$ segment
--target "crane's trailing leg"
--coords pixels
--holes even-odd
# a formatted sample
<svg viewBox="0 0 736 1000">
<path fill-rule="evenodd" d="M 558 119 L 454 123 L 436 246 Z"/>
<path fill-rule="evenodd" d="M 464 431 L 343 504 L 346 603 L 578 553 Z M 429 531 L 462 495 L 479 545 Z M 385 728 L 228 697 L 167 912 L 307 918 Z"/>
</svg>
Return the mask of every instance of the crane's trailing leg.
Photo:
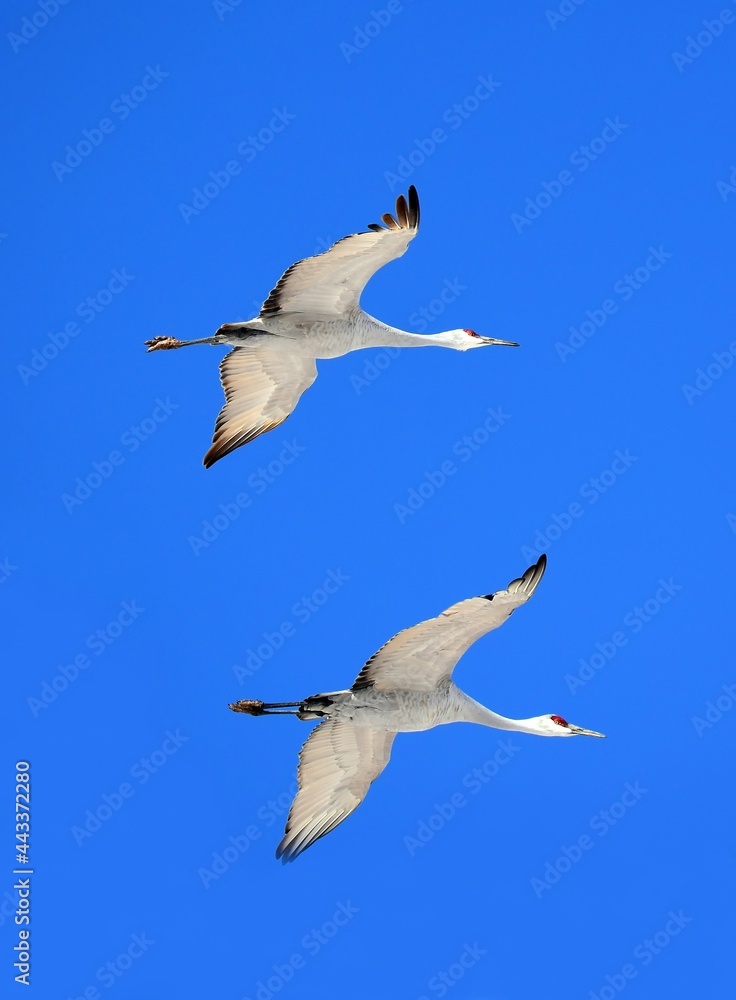
<svg viewBox="0 0 736 1000">
<path fill-rule="evenodd" d="M 303 702 L 283 703 L 265 703 L 260 700 L 253 700 L 243 699 L 234 703 L 230 703 L 228 707 L 233 711 L 256 716 L 271 714 L 296 714 L 301 708 Z"/>
<path fill-rule="evenodd" d="M 244 699 L 228 705 L 232 711 L 254 716 L 284 714 L 294 715 L 302 721 L 309 721 L 321 719 L 331 714 L 331 709 L 333 705 L 349 696 L 351 692 L 334 692 L 330 694 L 320 694 L 311 696 L 299 702 L 273 703 L 266 703 L 260 700 Z"/>
<path fill-rule="evenodd" d="M 222 342 L 216 337 L 205 338 L 189 341 L 182 341 L 170 336 L 157 336 L 150 340 L 144 342 L 148 349 L 148 353 L 158 350 L 172 349 L 199 344 L 217 344 Z"/>
</svg>

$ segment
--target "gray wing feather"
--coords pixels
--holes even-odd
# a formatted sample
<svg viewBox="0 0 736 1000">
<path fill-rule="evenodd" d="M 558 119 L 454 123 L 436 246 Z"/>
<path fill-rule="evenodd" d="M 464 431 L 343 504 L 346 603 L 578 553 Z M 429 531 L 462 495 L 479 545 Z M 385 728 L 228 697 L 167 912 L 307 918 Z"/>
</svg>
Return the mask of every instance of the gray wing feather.
<svg viewBox="0 0 736 1000">
<path fill-rule="evenodd" d="M 364 799 L 371 784 L 388 764 L 395 733 L 358 726 L 339 719 L 327 719 L 318 725 L 301 749 L 298 771 L 298 792 L 291 806 L 284 835 L 275 854 L 285 862 L 289 862 L 345 820 Z"/>
<path fill-rule="evenodd" d="M 546 567 L 546 556 L 542 555 L 537 563 L 527 569 L 523 576 L 511 582 L 507 588 L 486 596 L 467 599 L 452 606 L 437 617 L 400 632 L 385 644 L 364 666 L 355 682 L 353 689 L 372 686 L 378 690 L 399 690 L 429 691 L 451 677 L 457 662 L 472 644 L 485 634 L 503 624 L 511 614 L 531 597 L 542 578 Z"/>
<path fill-rule="evenodd" d="M 333 319 L 358 308 L 360 296 L 367 282 L 382 266 L 404 254 L 418 230 L 420 214 L 417 191 L 413 186 L 409 188 L 408 200 L 401 194 L 396 203 L 396 218 L 387 213 L 382 216 L 384 225 L 371 224 L 368 232 L 346 236 L 323 253 L 297 262 L 287 269 L 272 290 L 262 306 L 260 317 L 266 321 L 270 318 L 287 316 Z"/>
<path fill-rule="evenodd" d="M 216 421 L 212 445 L 202 460 L 207 468 L 232 451 L 282 423 L 293 411 L 301 395 L 315 380 L 317 371 L 314 359 L 294 352 L 288 341 L 273 337 L 256 339 L 242 347 L 235 347 L 220 363 L 220 378 L 227 400 Z"/>
</svg>

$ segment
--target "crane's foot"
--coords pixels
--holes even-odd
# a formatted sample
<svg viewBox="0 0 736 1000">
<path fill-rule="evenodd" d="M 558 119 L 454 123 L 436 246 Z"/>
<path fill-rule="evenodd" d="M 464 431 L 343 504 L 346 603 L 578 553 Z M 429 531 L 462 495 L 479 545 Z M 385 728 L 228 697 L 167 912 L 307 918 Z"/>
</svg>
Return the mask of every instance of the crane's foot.
<svg viewBox="0 0 736 1000">
<path fill-rule="evenodd" d="M 144 342 L 148 349 L 148 353 L 156 350 L 173 349 L 182 346 L 182 342 L 174 337 L 168 336 L 158 336 L 150 340 Z"/>
<path fill-rule="evenodd" d="M 302 709 L 303 702 L 277 703 L 268 703 L 258 700 L 250 700 L 245 699 L 229 704 L 229 708 L 233 711 L 255 716 L 279 714 L 286 714 L 299 715 Z"/>
<path fill-rule="evenodd" d="M 231 704 L 227 706 L 233 711 L 256 716 L 264 714 L 264 702 L 260 700 L 251 700 L 243 699 Z"/>
</svg>

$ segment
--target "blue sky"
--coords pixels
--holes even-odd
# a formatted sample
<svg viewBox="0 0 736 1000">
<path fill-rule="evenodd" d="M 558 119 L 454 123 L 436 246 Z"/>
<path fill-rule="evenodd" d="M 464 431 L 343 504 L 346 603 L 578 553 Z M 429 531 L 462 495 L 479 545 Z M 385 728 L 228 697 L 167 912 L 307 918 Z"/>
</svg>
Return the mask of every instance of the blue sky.
<svg viewBox="0 0 736 1000">
<path fill-rule="evenodd" d="M 41 998 L 282 997 L 387 996 L 522 1000 L 560 989 L 569 997 L 730 996 L 726 943 L 733 931 L 733 804 L 722 775 L 736 729 L 732 563 L 736 550 L 733 444 L 736 334 L 733 280 L 736 155 L 732 125 L 736 8 L 717 4 L 448 4 L 331 2 L 315 6 L 224 2 L 112 7 L 15 1 L 3 13 L 4 135 L 13 142 L 3 164 L 2 267 L 9 292 L 4 298 L 7 503 L 0 553 L 6 644 L 4 788 L 11 799 L 15 761 L 31 762 L 32 995 Z M 609 739 L 549 741 L 459 725 L 397 739 L 391 763 L 357 813 L 289 867 L 274 861 L 306 726 L 291 719 L 253 720 L 227 712 L 227 702 L 248 696 L 281 701 L 350 685 L 365 660 L 394 632 L 517 576 L 545 549 L 550 568 L 533 601 L 466 655 L 455 677 L 471 695 L 510 717 L 555 712 Z M 463 327 L 521 342 L 521 350 L 366 352 L 321 364 L 318 380 L 286 423 L 205 472 L 201 464 L 221 402 L 216 349 L 147 356 L 142 341 L 158 334 L 204 338 L 224 322 L 252 315 L 286 266 L 378 218 L 411 182 L 419 188 L 423 228 L 406 256 L 372 280 L 362 304 L 387 322 L 420 332 Z M 16 942 L 12 810 L 5 809 L 0 929 L 7 981 Z"/>
</svg>

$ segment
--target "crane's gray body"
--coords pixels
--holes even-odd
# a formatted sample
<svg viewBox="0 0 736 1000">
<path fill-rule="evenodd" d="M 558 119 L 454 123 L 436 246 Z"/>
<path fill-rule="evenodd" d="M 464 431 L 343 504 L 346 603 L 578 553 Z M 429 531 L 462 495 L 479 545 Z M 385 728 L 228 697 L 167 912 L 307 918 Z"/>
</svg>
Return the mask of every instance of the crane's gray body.
<svg viewBox="0 0 736 1000">
<path fill-rule="evenodd" d="M 394 733 L 425 731 L 440 725 L 456 722 L 480 722 L 485 709 L 462 692 L 452 681 L 448 680 L 430 691 L 380 690 L 370 687 L 320 694 L 305 699 L 297 713 L 300 719 L 333 718 L 360 726 Z"/>
<path fill-rule="evenodd" d="M 259 317 L 241 324 L 227 324 L 218 330 L 213 342 L 238 347 L 257 344 L 267 347 L 270 341 L 275 349 L 283 348 L 283 341 L 289 341 L 289 351 L 307 358 L 318 360 L 340 357 L 357 350 L 391 347 L 442 346 L 457 348 L 456 330 L 445 332 L 453 335 L 450 342 L 446 342 L 445 334 L 422 335 L 408 332 L 386 325 L 358 308 L 340 317 L 317 318 L 297 315 Z"/>
</svg>

